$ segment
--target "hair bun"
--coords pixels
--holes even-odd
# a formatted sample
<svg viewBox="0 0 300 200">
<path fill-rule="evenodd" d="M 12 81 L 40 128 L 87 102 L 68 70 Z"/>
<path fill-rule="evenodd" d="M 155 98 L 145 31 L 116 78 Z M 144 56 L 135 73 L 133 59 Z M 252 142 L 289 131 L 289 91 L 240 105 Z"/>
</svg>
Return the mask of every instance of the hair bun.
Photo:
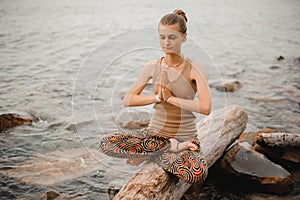
<svg viewBox="0 0 300 200">
<path fill-rule="evenodd" d="M 175 14 L 182 16 L 185 20 L 187 23 L 188 20 L 186 16 L 185 12 L 180 9 L 176 9 L 172 12 Z"/>
</svg>

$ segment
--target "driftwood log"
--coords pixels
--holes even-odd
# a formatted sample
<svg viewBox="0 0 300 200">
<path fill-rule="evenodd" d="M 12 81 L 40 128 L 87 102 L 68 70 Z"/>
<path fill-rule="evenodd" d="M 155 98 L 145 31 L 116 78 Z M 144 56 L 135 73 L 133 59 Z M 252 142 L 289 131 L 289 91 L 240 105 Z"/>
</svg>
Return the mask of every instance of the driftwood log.
<svg viewBox="0 0 300 200">
<path fill-rule="evenodd" d="M 213 165 L 222 155 L 223 153 L 234 140 L 243 132 L 246 127 L 248 117 L 246 112 L 241 108 L 239 106 L 233 105 L 212 113 L 207 117 L 201 120 L 198 125 L 198 131 L 199 129 L 198 137 L 202 144 L 203 155 L 207 161 L 209 167 Z M 158 199 L 162 200 L 165 199 L 180 199 L 189 188 L 191 185 L 184 182 L 167 173 L 155 163 L 149 163 L 147 162 L 129 181 L 126 185 L 124 185 L 114 199 L 116 200 L 120 199 L 124 200 L 135 199 L 149 200 Z"/>
<path fill-rule="evenodd" d="M 300 134 L 298 133 L 285 133 L 277 132 L 276 130 L 270 131 L 266 131 L 262 130 L 257 133 L 255 133 L 255 143 L 254 147 L 256 151 L 260 152 L 266 155 L 271 159 L 279 163 L 284 166 L 288 167 L 295 166 L 299 165 L 300 161 Z"/>
<path fill-rule="evenodd" d="M 300 134 L 292 133 L 259 133 L 257 137 L 257 143 L 264 143 L 266 146 L 275 147 L 273 146 L 284 147 L 290 146 L 295 147 L 300 147 Z"/>
</svg>

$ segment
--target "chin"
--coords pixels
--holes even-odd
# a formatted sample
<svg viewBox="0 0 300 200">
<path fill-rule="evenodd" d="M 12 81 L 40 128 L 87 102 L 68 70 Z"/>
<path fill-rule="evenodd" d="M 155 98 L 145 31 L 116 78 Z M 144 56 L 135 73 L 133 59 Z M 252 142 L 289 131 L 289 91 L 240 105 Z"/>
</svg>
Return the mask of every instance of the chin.
<svg viewBox="0 0 300 200">
<path fill-rule="evenodd" d="M 163 49 L 164 53 L 169 54 L 174 54 L 175 52 L 169 49 Z"/>
</svg>

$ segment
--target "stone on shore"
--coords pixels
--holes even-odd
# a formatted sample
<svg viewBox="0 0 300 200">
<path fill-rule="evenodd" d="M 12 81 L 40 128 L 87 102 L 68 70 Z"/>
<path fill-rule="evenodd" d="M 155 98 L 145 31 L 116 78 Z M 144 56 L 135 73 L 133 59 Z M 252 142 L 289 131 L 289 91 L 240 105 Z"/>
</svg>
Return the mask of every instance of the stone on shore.
<svg viewBox="0 0 300 200">
<path fill-rule="evenodd" d="M 237 142 L 237 144 L 233 145 L 226 153 L 219 162 L 219 166 L 223 172 L 243 179 L 245 184 L 250 185 L 260 191 L 268 193 L 283 194 L 289 192 L 292 187 L 294 183 L 292 176 L 289 172 L 279 165 L 272 162 L 267 157 L 253 149 L 252 145 L 247 142 Z"/>
<path fill-rule="evenodd" d="M 242 83 L 238 82 L 240 81 L 234 80 L 224 80 L 221 82 L 217 82 L 208 84 L 211 85 L 209 86 L 216 89 L 217 90 L 225 92 L 234 92 L 242 88 L 243 87 Z"/>
<path fill-rule="evenodd" d="M 148 125 L 150 121 L 150 114 L 149 109 L 145 108 L 123 108 L 118 114 L 115 119 L 115 120 L 122 128 L 131 129 L 139 129 L 148 126 Z"/>
<path fill-rule="evenodd" d="M 48 186 L 56 184 L 65 181 L 70 180 L 88 173 L 94 171 L 99 168 L 99 163 L 94 156 L 97 152 L 96 150 L 78 149 L 69 149 L 71 150 L 57 151 L 53 152 L 43 155 L 38 156 L 30 160 L 27 160 L 10 169 L 4 170 L 0 170 L 0 173 L 6 176 L 20 180 L 20 182 L 27 184 L 41 185 Z"/>
<path fill-rule="evenodd" d="M 88 198 L 84 196 L 78 195 L 71 195 L 59 193 L 55 191 L 51 190 L 49 190 L 44 193 L 44 199 L 47 200 L 87 200 Z"/>
<path fill-rule="evenodd" d="M 5 132 L 8 130 L 17 126 L 24 125 L 31 125 L 32 123 L 37 121 L 37 119 L 30 115 L 26 113 L 19 113 L 21 114 L 13 113 L 7 113 L 5 114 L 1 114 L 0 117 L 0 132 Z"/>
<path fill-rule="evenodd" d="M 270 160 L 279 164 L 283 166 L 292 167 L 290 166 L 295 166 L 300 164 L 300 155 L 299 138 L 299 134 L 286 134 L 278 133 L 278 130 L 272 129 L 261 129 L 255 132 L 242 133 L 239 138 L 239 142 L 247 142 L 257 151 L 267 156 Z M 274 138 L 271 144 L 268 140 L 272 134 L 276 139 L 274 144 Z M 264 134 L 266 137 L 262 137 Z"/>
</svg>

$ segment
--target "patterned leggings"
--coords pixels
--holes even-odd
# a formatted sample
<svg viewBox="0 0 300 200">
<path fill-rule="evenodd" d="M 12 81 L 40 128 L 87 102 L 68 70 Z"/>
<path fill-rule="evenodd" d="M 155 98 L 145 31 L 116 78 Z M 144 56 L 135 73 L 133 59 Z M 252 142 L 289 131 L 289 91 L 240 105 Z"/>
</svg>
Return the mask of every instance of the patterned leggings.
<svg viewBox="0 0 300 200">
<path fill-rule="evenodd" d="M 208 171 L 207 165 L 205 160 L 201 155 L 201 150 L 200 143 L 196 138 L 191 141 L 199 147 L 197 151 L 186 150 L 179 152 L 169 152 L 170 144 L 168 138 L 160 136 L 156 134 L 150 130 L 139 130 L 137 131 L 132 131 L 129 133 L 124 132 L 112 134 L 105 137 L 100 141 L 100 152 L 110 156 L 121 158 L 134 158 L 149 157 L 153 160 L 166 171 L 171 173 L 175 175 L 183 180 L 188 183 L 202 183 L 206 179 Z"/>
</svg>

